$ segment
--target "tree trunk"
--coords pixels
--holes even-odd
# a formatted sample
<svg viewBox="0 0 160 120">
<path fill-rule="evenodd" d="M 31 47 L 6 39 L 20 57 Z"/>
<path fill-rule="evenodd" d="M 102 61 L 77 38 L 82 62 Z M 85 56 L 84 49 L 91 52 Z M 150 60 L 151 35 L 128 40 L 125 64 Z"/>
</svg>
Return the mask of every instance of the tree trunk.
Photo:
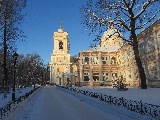
<svg viewBox="0 0 160 120">
<path fill-rule="evenodd" d="M 141 83 L 141 89 L 147 89 L 146 78 L 146 77 L 143 66 L 142 65 L 142 64 L 139 53 L 138 44 L 137 37 L 135 33 L 135 21 L 133 18 L 131 21 L 131 33 L 130 40 L 134 41 L 133 42 L 133 48 L 136 62 L 139 72 Z"/>
<path fill-rule="evenodd" d="M 141 89 L 147 89 L 146 81 L 146 77 L 143 66 L 142 65 L 142 64 L 139 53 L 138 44 L 137 37 L 135 33 L 132 38 L 134 39 L 134 41 L 133 48 L 136 62 L 139 72 L 141 83 Z"/>
<path fill-rule="evenodd" d="M 8 80 L 6 79 L 8 78 L 7 75 L 7 65 L 6 61 L 7 55 L 7 46 L 6 33 L 6 21 L 4 21 L 4 32 L 3 30 L 4 34 L 4 39 L 3 37 L 4 41 L 3 43 L 4 49 L 4 56 L 3 60 L 4 58 L 3 62 L 4 60 L 3 66 L 4 74 L 3 85 L 4 89 L 6 89 Z"/>
</svg>

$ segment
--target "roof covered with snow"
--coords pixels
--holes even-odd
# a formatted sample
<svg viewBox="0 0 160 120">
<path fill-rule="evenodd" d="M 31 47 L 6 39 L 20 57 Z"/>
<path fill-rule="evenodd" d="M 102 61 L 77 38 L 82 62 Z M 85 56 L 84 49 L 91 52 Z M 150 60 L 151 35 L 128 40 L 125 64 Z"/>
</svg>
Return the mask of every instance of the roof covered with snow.
<svg viewBox="0 0 160 120">
<path fill-rule="evenodd" d="M 119 46 L 115 46 L 117 45 L 111 46 L 107 45 L 109 46 L 99 46 L 87 49 L 88 50 L 79 51 L 82 52 L 88 52 L 99 51 L 106 52 L 110 52 L 119 51 L 117 50 L 121 47 Z"/>
</svg>

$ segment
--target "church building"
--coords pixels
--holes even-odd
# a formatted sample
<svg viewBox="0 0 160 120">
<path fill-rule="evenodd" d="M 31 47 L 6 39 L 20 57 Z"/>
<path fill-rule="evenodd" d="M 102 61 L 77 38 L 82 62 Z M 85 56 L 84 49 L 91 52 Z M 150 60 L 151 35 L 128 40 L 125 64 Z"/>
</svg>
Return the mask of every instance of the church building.
<svg viewBox="0 0 160 120">
<path fill-rule="evenodd" d="M 114 29 L 114 24 L 112 20 L 109 24 L 109 26 L 108 30 L 106 30 L 102 36 L 100 41 L 100 45 L 94 47 L 87 50 L 80 51 L 78 57 L 79 57 L 78 66 L 78 74 L 80 79 L 79 83 L 82 85 L 93 86 L 98 86 L 102 84 L 105 86 L 113 86 L 113 84 L 117 84 L 119 82 L 118 79 L 121 76 L 123 76 L 123 82 L 131 86 L 138 86 L 139 84 L 139 80 L 137 66 L 136 68 L 133 52 L 132 47 L 128 45 L 124 45 L 123 36 L 115 27 Z"/>
<path fill-rule="evenodd" d="M 77 75 L 76 77 L 76 72 L 75 72 L 77 69 L 74 61 L 74 57 L 70 56 L 69 49 L 70 51 L 70 48 L 68 32 L 65 32 L 62 27 L 62 21 L 58 30 L 58 32 L 54 32 L 53 38 L 54 44 L 53 53 L 51 55 L 51 61 L 49 65 L 50 67 L 50 83 L 52 84 L 65 85 L 69 82 L 75 83 L 73 82 L 76 81 Z"/>
<path fill-rule="evenodd" d="M 138 68 L 136 64 L 135 58 L 132 46 L 123 41 L 123 36 L 114 26 L 113 21 L 110 21 L 108 30 L 105 31 L 102 36 L 100 42 L 99 40 L 99 45 L 89 49 L 80 51 L 77 56 L 70 56 L 69 50 L 70 48 L 68 33 L 64 31 L 62 27 L 62 22 L 58 31 L 59 32 L 54 32 L 53 38 L 54 42 L 54 49 L 51 55 L 50 70 L 50 83 L 53 84 L 66 85 L 69 81 L 72 85 L 91 86 L 101 86 L 99 85 L 108 86 L 112 86 L 118 83 L 121 77 L 123 79 L 123 83 L 127 84 L 127 86 L 141 86 Z M 152 87 L 160 87 L 160 19 L 159 19 L 143 31 L 137 35 L 139 46 L 139 50 L 141 59 L 146 75 L 147 81 L 147 86 Z"/>
<path fill-rule="evenodd" d="M 110 21 L 108 30 L 106 30 L 102 36 L 100 41 L 100 45 L 89 49 L 80 51 L 78 55 L 78 67 L 77 65 L 78 71 L 79 81 L 77 81 L 79 84 L 89 86 L 98 86 L 103 84 L 105 86 L 112 86 L 117 83 L 119 79 L 118 78 L 122 77 L 123 79 L 123 83 L 127 84 L 127 86 L 141 86 L 138 68 L 136 64 L 135 57 L 133 51 L 133 49 L 131 45 L 125 43 L 122 38 L 123 38 L 122 34 L 115 28 L 114 27 L 114 23 Z M 160 19 L 139 34 L 138 35 L 139 49 L 142 62 L 146 75 L 147 80 L 146 81 L 148 86 L 153 87 L 160 87 L 160 31 Z"/>
</svg>

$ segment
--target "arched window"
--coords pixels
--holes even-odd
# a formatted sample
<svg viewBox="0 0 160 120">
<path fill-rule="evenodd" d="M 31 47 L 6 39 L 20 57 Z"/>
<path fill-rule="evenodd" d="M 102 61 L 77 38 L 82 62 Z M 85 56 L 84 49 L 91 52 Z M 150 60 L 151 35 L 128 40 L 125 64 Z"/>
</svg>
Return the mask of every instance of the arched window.
<svg viewBox="0 0 160 120">
<path fill-rule="evenodd" d="M 111 59 L 111 64 L 116 64 L 116 59 L 117 58 L 113 57 Z"/>
<path fill-rule="evenodd" d="M 63 42 L 61 40 L 59 43 L 59 50 L 62 49 L 63 49 Z"/>
</svg>

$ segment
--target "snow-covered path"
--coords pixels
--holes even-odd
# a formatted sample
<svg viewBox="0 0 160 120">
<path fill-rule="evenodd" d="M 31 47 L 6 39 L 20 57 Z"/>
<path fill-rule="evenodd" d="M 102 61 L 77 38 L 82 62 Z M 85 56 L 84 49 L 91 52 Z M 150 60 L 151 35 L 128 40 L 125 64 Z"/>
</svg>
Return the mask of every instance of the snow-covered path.
<svg viewBox="0 0 160 120">
<path fill-rule="evenodd" d="M 90 97 L 79 94 L 59 88 L 51 86 L 45 86 L 38 91 L 23 107 L 12 119 L 15 120 L 133 120 L 137 120 L 142 119 L 149 120 L 144 116 L 138 115 L 140 114 L 130 112 L 121 108 L 118 108 L 114 106 L 108 105 L 106 103 Z"/>
</svg>

